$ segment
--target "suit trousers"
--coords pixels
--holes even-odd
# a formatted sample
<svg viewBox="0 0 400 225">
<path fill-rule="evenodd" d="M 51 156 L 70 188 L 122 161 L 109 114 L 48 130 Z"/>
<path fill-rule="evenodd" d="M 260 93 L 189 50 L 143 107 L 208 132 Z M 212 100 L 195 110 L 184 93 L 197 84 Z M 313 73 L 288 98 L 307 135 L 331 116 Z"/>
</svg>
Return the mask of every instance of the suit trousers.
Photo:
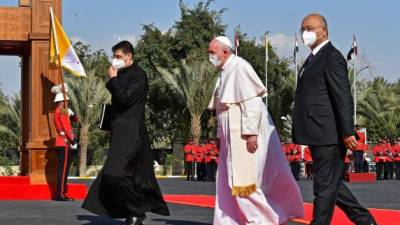
<svg viewBox="0 0 400 225">
<path fill-rule="evenodd" d="M 336 144 L 338 145 L 316 146 L 310 146 L 311 153 L 313 161 L 313 169 L 314 207 L 312 225 L 329 225 L 331 221 L 335 206 L 336 204 L 347 215 L 349 219 L 357 225 L 367 225 L 376 224 L 375 220 L 366 208 L 362 206 L 344 183 L 343 181 L 344 175 L 344 161 L 347 150 L 343 144 Z"/>
</svg>

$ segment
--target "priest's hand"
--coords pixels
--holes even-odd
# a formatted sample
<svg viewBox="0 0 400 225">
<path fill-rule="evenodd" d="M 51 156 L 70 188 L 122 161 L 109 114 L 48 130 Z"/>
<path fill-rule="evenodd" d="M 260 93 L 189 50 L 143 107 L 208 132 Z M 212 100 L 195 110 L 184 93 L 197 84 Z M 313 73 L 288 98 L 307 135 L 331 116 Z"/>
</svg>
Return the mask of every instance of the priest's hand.
<svg viewBox="0 0 400 225">
<path fill-rule="evenodd" d="M 114 77 L 117 77 L 117 72 L 118 72 L 116 68 L 112 66 L 110 66 L 110 68 L 108 70 L 108 76 L 110 79 Z"/>
<path fill-rule="evenodd" d="M 246 138 L 246 144 L 248 152 L 253 153 L 255 153 L 258 147 L 257 140 L 257 135 L 249 135 L 245 136 Z"/>
</svg>

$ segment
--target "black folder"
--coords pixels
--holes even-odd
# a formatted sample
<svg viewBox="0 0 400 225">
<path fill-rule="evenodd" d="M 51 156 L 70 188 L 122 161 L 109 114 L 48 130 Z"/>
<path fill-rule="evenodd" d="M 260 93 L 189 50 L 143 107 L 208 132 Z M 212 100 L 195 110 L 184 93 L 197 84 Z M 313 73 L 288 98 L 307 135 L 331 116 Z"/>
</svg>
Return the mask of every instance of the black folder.
<svg viewBox="0 0 400 225">
<path fill-rule="evenodd" d="M 111 105 L 109 104 L 102 104 L 102 112 L 100 124 L 100 129 L 106 131 L 110 131 L 111 127 Z"/>
</svg>

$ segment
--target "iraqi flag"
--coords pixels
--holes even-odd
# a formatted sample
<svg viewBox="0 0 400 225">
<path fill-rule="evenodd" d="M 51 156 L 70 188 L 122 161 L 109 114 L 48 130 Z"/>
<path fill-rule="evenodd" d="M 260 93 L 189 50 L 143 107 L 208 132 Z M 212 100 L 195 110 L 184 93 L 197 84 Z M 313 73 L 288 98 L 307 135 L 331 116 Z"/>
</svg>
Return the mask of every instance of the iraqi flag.
<svg viewBox="0 0 400 225">
<path fill-rule="evenodd" d="M 238 55 L 238 49 L 239 45 L 238 34 L 239 33 L 235 32 L 234 43 L 235 50 L 235 54 Z"/>
<path fill-rule="evenodd" d="M 356 40 L 355 36 L 353 34 L 353 39 L 352 46 L 347 55 L 347 59 L 348 61 L 355 58 L 358 54 L 358 52 Z"/>
<path fill-rule="evenodd" d="M 51 7 L 50 6 L 51 28 L 50 53 L 50 64 L 58 67 L 60 66 L 67 71 L 72 74 L 79 77 L 86 77 L 85 71 L 75 51 L 68 38 L 56 16 L 54 15 Z"/>
</svg>

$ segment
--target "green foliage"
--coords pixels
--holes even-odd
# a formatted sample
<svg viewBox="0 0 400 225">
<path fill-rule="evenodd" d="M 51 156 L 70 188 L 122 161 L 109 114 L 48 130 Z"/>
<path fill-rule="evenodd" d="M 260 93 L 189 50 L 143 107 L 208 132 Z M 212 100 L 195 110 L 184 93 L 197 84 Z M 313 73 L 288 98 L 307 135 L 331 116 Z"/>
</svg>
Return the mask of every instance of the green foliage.
<svg viewBox="0 0 400 225">
<path fill-rule="evenodd" d="M 178 95 L 175 89 L 170 88 L 169 84 L 163 79 L 156 67 L 159 67 L 169 71 L 178 68 L 182 68 L 182 59 L 192 66 L 195 62 L 208 60 L 208 52 L 207 54 L 208 43 L 213 37 L 223 34 L 226 26 L 222 24 L 221 18 L 223 10 L 211 10 L 210 5 L 213 1 L 210 0 L 205 2 L 201 1 L 192 8 L 188 8 L 181 0 L 179 5 L 181 13 L 181 17 L 167 32 L 163 33 L 156 27 L 152 24 L 143 26 L 144 34 L 136 47 L 135 57 L 139 64 L 147 73 L 149 77 L 150 88 L 146 114 L 146 118 L 150 136 L 153 142 L 153 146 L 162 147 L 168 147 L 173 141 L 180 140 L 186 140 L 189 136 L 191 116 L 186 106 L 185 99 Z M 207 117 L 202 118 L 207 121 Z"/>
<path fill-rule="evenodd" d="M 287 117 L 291 115 L 293 107 L 295 84 L 295 77 L 293 71 L 290 70 L 290 59 L 279 59 L 271 45 L 268 45 L 268 83 L 267 87 L 268 95 L 268 109 L 279 133 L 283 139 L 288 139 L 291 135 L 289 126 L 291 125 L 282 121 L 281 117 Z M 258 42 L 256 38 L 248 38 L 246 33 L 242 33 L 239 27 L 235 30 L 238 34 L 239 44 L 238 55 L 248 61 L 265 84 L 265 37 L 261 38 Z"/>
<path fill-rule="evenodd" d="M 185 104 L 186 109 L 189 111 L 191 118 L 191 135 L 196 143 L 199 142 L 201 135 L 201 117 L 204 111 L 205 111 L 210 100 L 215 82 L 216 74 L 215 70 L 208 61 L 194 61 L 190 64 L 187 64 L 185 60 L 182 60 L 179 68 L 175 68 L 170 71 L 165 68 L 157 67 L 157 69 L 166 83 L 170 85 L 174 90 L 176 94 Z"/>
<path fill-rule="evenodd" d="M 400 110 L 400 82 L 392 84 L 389 83 L 381 77 L 377 77 L 372 81 L 361 81 L 356 84 L 362 88 L 357 88 L 358 92 L 357 97 L 357 105 L 358 123 L 359 123 L 367 128 L 368 136 L 368 140 L 375 142 L 380 138 L 387 137 L 393 141 L 399 137 L 400 137 L 400 116 L 399 118 Z"/>
<path fill-rule="evenodd" d="M 21 142 L 21 127 L 20 123 L 21 111 L 21 99 L 19 94 L 15 94 L 10 98 L 5 97 L 0 91 L 0 149 L 18 149 Z"/>
</svg>

